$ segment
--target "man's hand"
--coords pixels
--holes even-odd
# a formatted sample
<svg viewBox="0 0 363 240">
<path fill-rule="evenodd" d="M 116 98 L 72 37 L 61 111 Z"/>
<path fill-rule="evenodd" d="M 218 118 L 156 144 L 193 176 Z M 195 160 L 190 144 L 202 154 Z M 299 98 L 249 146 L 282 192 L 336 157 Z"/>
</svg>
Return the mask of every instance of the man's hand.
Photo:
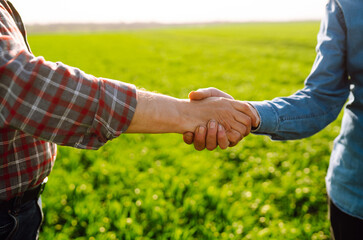
<svg viewBox="0 0 363 240">
<path fill-rule="evenodd" d="M 249 131 L 243 135 L 233 130 L 229 132 L 229 138 L 226 132 L 222 125 L 217 123 L 213 125 L 214 120 L 211 120 L 208 125 L 208 128 L 201 126 L 196 129 L 194 133 L 190 132 L 184 133 L 183 138 L 185 143 L 190 144 L 194 143 L 195 149 L 200 151 L 206 148 L 209 150 L 213 150 L 219 145 L 221 149 L 225 149 L 229 146 L 231 147 L 236 145 L 242 139 L 249 134 Z M 210 97 L 222 97 L 230 99 L 234 98 L 228 94 L 221 91 L 215 88 L 206 88 L 204 89 L 200 89 L 196 91 L 192 91 L 189 95 L 190 100 L 201 100 Z M 257 127 L 260 121 L 259 116 L 256 110 L 249 103 L 243 102 L 245 105 L 244 114 L 248 115 L 251 119 L 253 127 Z M 213 126 L 218 125 L 218 129 Z"/>
<path fill-rule="evenodd" d="M 219 128 L 220 136 L 227 135 L 229 142 L 239 141 L 240 136 L 245 136 L 251 131 L 251 118 L 243 113 L 249 108 L 242 102 L 233 100 L 222 97 L 209 97 L 202 100 L 194 101 L 179 99 L 163 95 L 137 90 L 137 104 L 133 118 L 126 133 L 183 133 L 193 131 L 199 126 L 206 126 L 210 119 L 215 119 L 208 124 L 210 133 L 208 137 L 208 148 L 215 148 L 217 143 L 216 137 Z M 227 146 L 227 142 L 224 138 L 217 141 L 222 147 Z M 202 134 L 206 128 L 201 128 L 199 132 Z M 224 127 L 218 127 L 218 123 Z"/>
<path fill-rule="evenodd" d="M 230 144 L 226 132 L 224 128 L 221 124 L 218 124 L 215 120 L 211 120 L 208 124 L 208 128 L 204 126 L 200 126 L 196 128 L 195 132 L 187 132 L 183 134 L 183 138 L 185 143 L 190 144 L 194 143 L 194 146 L 196 150 L 200 151 L 206 148 L 209 150 L 213 150 L 219 145 L 221 149 L 226 149 Z M 240 138 L 241 134 L 237 132 L 235 138 Z"/>
<path fill-rule="evenodd" d="M 255 121 L 250 116 L 244 113 L 249 111 L 249 107 L 244 102 L 238 101 L 233 100 L 222 97 L 209 97 L 202 100 L 194 101 L 189 101 L 186 111 L 184 111 L 182 117 L 183 121 L 182 125 L 186 127 L 186 129 L 192 129 L 193 132 L 197 126 L 205 126 L 207 122 L 211 119 L 223 126 L 230 142 L 234 142 L 236 138 L 238 142 L 239 141 L 238 137 L 239 135 L 243 136 L 248 135 L 251 129 L 252 122 Z M 207 125 L 213 129 L 217 129 L 217 125 L 212 121 Z"/>
</svg>

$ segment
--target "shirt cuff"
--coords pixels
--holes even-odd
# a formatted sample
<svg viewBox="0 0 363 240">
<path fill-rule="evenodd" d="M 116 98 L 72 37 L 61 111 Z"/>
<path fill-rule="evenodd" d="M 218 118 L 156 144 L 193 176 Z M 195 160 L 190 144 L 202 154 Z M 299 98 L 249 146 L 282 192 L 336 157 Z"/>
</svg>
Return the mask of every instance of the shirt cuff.
<svg viewBox="0 0 363 240">
<path fill-rule="evenodd" d="M 94 119 L 93 128 L 98 138 L 99 145 L 101 145 L 114 138 L 118 137 L 122 133 L 126 131 L 129 126 L 134 115 L 137 103 L 136 96 L 136 87 L 133 85 L 114 80 L 104 79 L 100 79 L 100 93 L 97 112 Z"/>
<path fill-rule="evenodd" d="M 270 105 L 268 101 L 253 101 L 249 102 L 257 111 L 260 117 L 260 123 L 258 127 L 252 131 L 253 133 L 260 134 L 265 134 L 272 133 L 276 132 L 278 128 L 279 120 L 277 113 L 274 108 Z"/>
</svg>

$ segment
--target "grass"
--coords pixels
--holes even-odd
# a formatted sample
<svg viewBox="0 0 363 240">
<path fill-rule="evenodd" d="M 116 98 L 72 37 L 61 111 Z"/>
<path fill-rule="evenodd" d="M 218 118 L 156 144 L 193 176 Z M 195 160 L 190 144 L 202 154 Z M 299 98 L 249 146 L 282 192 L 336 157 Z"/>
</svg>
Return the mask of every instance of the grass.
<svg viewBox="0 0 363 240">
<path fill-rule="evenodd" d="M 305 140 L 282 142 L 273 142 L 267 137 L 251 135 L 236 146 L 225 151 L 199 152 L 182 142 L 181 136 L 172 134 L 156 135 L 124 135 L 112 141 L 96 152 L 60 147 L 58 158 L 43 197 L 45 220 L 40 239 L 328 239 L 329 233 L 324 179 L 334 138 L 339 132 L 340 118 L 318 134 Z M 35 55 L 43 55 L 49 61 L 60 61 L 79 68 L 90 74 L 128 82 L 149 90 L 183 98 L 192 90 L 213 85 L 240 100 L 261 100 L 290 95 L 302 87 L 314 61 L 316 40 L 319 24 L 315 22 L 303 23 L 233 24 L 198 27 L 186 27 L 145 30 L 131 30 L 111 33 L 35 35 L 29 37 L 30 44 Z"/>
</svg>

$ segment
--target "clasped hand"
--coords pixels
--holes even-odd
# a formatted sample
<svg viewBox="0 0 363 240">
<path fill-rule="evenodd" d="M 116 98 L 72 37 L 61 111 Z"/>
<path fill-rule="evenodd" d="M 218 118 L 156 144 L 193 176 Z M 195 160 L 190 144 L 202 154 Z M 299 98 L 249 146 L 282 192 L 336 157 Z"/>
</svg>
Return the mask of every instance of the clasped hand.
<svg viewBox="0 0 363 240">
<path fill-rule="evenodd" d="M 224 98 L 223 101 L 231 101 L 231 106 L 235 109 L 212 109 L 219 114 L 213 119 L 209 119 L 208 125 L 201 125 L 196 128 L 194 132 L 187 132 L 182 135 L 185 143 L 190 144 L 194 143 L 195 149 L 200 151 L 206 148 L 209 150 L 214 150 L 218 145 L 222 149 L 234 146 L 250 133 L 252 127 L 258 127 L 260 119 L 256 109 L 246 102 L 238 101 L 234 100 L 232 96 L 215 88 L 206 88 L 204 89 L 200 89 L 196 91 L 192 91 L 189 95 L 190 102 L 195 102 L 209 99 L 211 102 L 210 106 L 215 108 L 216 104 L 212 104 L 214 98 Z"/>
</svg>

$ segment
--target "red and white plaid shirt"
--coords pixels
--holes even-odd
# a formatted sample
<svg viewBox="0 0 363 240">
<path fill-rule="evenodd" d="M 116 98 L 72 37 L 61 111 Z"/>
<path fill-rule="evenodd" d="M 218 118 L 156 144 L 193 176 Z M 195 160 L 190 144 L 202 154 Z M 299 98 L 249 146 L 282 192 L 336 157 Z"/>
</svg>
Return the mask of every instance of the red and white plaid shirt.
<svg viewBox="0 0 363 240">
<path fill-rule="evenodd" d="M 134 86 L 121 82 L 96 78 L 79 70 L 60 63 L 47 62 L 43 58 L 33 56 L 28 47 L 25 30 L 20 17 L 14 8 L 8 1 L 0 0 L 0 142 L 0 200 L 8 200 L 40 184 L 51 171 L 56 157 L 56 144 L 86 149 L 97 149 L 109 140 L 118 136 L 128 128 L 134 113 L 136 105 L 136 91 Z"/>
</svg>

